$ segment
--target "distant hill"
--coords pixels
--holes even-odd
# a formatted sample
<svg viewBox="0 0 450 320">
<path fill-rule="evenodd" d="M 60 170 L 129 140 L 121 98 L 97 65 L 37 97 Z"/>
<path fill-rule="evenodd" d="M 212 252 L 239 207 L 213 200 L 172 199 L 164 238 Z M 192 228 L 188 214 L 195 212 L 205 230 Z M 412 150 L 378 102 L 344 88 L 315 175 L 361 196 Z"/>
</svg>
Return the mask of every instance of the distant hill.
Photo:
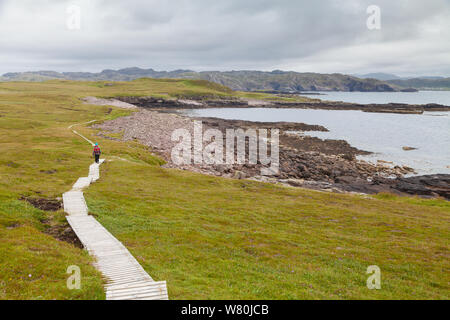
<svg viewBox="0 0 450 320">
<path fill-rule="evenodd" d="M 414 88 L 420 90 L 450 90 L 450 78 L 436 77 L 424 77 L 422 78 L 416 78 L 404 80 L 400 79 L 396 80 L 392 80 L 386 81 L 394 86 Z"/>
<path fill-rule="evenodd" d="M 447 89 L 448 85 L 445 81 L 446 78 L 441 76 L 428 76 L 406 77 L 401 77 L 394 74 L 384 73 L 367 73 L 369 74 L 357 75 L 353 75 L 363 79 L 375 79 L 387 82 L 405 88 L 426 89 L 424 88 L 433 89 Z M 433 82 L 433 80 L 444 80 L 444 82 L 440 81 Z M 430 81 L 421 81 L 423 80 L 432 80 Z"/>
<path fill-rule="evenodd" d="M 175 78 L 180 76 L 183 74 L 188 74 L 193 71 L 187 70 L 177 70 L 169 72 L 163 71 L 159 72 L 152 69 L 142 69 L 134 67 L 136 68 L 128 68 L 117 70 L 112 70 L 106 69 L 99 73 L 81 72 L 63 72 L 61 73 L 53 71 L 40 71 L 17 73 L 7 73 L 2 76 L 9 81 L 44 81 L 50 79 L 79 80 L 80 81 L 97 81 L 101 80 L 116 81 L 128 81 L 143 77 L 156 78 Z"/>
<path fill-rule="evenodd" d="M 402 79 L 402 78 L 398 76 L 393 74 L 383 73 L 367 73 L 369 74 L 357 75 L 353 75 L 359 78 L 366 79 L 375 79 L 383 81 L 390 80 L 398 79 Z"/>
<path fill-rule="evenodd" d="M 396 91 L 397 87 L 378 80 L 370 79 L 361 79 L 351 76 L 340 74 L 328 74 L 308 73 L 286 72 L 277 70 L 271 72 L 249 71 L 211 72 L 203 72 L 199 73 L 200 78 L 222 84 L 235 90 L 254 91 L 300 92 L 305 91 Z"/>
<path fill-rule="evenodd" d="M 235 71 L 223 72 L 215 71 L 197 72 L 189 70 L 157 71 L 150 69 L 143 69 L 135 67 L 117 70 L 104 70 L 98 73 L 82 72 L 65 72 L 61 73 L 53 71 L 43 71 L 16 73 L 7 73 L 3 75 L 3 81 L 43 81 L 51 79 L 79 80 L 84 81 L 96 81 L 100 80 L 113 81 L 128 81 L 143 77 L 156 78 L 166 78 L 199 79 L 211 81 L 227 86 L 234 90 L 247 91 L 268 91 L 285 92 L 320 91 L 396 91 L 400 89 L 395 85 L 383 81 L 372 79 L 362 79 L 352 76 L 340 74 L 329 74 L 307 73 L 288 72 L 277 70 L 271 72 L 253 71 Z"/>
<path fill-rule="evenodd" d="M 418 77 L 411 77 L 406 79 L 427 79 L 434 80 L 445 79 L 445 77 L 439 76 L 422 76 Z"/>
</svg>

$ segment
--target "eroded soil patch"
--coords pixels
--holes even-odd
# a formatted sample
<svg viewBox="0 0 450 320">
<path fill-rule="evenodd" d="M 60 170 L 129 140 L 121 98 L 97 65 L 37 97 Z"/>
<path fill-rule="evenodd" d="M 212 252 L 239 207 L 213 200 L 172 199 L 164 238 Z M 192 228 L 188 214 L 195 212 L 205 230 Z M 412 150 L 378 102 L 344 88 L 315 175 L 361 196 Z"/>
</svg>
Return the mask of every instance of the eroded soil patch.
<svg viewBox="0 0 450 320">
<path fill-rule="evenodd" d="M 60 241 L 63 241 L 82 249 L 83 247 L 82 243 L 80 241 L 75 233 L 68 223 L 65 223 L 52 225 L 51 222 L 47 221 L 47 225 L 49 226 L 44 232 L 49 235 Z"/>
<path fill-rule="evenodd" d="M 49 212 L 56 212 L 54 214 L 49 214 L 44 218 L 40 219 L 40 221 L 45 227 L 44 233 L 49 235 L 60 241 L 66 242 L 74 246 L 79 248 L 83 248 L 82 244 L 75 233 L 67 222 L 62 222 L 57 220 L 63 220 L 64 213 L 56 213 L 63 208 L 62 201 L 57 199 L 37 198 L 25 197 L 21 197 L 20 200 L 25 201 L 32 205 L 34 207 L 41 210 Z"/>
<path fill-rule="evenodd" d="M 25 197 L 21 197 L 20 200 L 26 201 L 33 206 L 38 209 L 45 211 L 52 211 L 52 212 L 60 210 L 62 207 L 62 201 L 56 199 L 36 198 Z"/>
</svg>

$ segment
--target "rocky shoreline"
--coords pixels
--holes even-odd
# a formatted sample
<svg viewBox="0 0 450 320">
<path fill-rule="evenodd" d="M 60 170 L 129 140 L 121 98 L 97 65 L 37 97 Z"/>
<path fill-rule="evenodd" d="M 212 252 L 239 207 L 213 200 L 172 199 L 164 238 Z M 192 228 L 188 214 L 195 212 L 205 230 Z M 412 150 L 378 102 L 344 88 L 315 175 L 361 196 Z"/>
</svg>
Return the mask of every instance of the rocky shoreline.
<svg viewBox="0 0 450 320">
<path fill-rule="evenodd" d="M 425 197 L 442 197 L 450 200 L 450 175 L 439 175 L 405 178 L 405 175 L 413 173 L 412 168 L 395 166 L 381 161 L 375 164 L 356 159 L 358 155 L 366 155 L 370 152 L 356 149 L 343 140 L 324 140 L 302 134 L 307 131 L 327 131 L 325 127 L 296 123 L 283 122 L 275 123 L 268 123 L 212 118 L 192 118 L 175 113 L 181 109 L 179 105 L 192 105 L 192 101 L 170 101 L 156 99 L 151 103 L 152 107 L 148 107 L 149 98 L 128 98 L 119 100 L 143 108 L 129 116 L 108 121 L 92 126 L 100 130 L 99 135 L 109 139 L 117 139 L 116 135 L 112 138 L 110 133 L 122 133 L 121 140 L 136 140 L 145 145 L 166 160 L 166 167 L 192 171 L 222 177 L 240 179 L 249 179 L 292 186 L 343 193 L 348 192 L 371 194 L 386 192 L 402 195 L 417 195 Z M 171 133 L 177 129 L 183 128 L 193 134 L 193 120 L 201 120 L 205 131 L 210 128 L 217 129 L 224 133 L 226 129 L 267 129 L 276 128 L 280 129 L 280 144 L 279 153 L 280 169 L 278 174 L 273 176 L 263 176 L 260 169 L 264 167 L 261 163 L 254 165 L 250 163 L 229 165 L 176 165 L 171 158 L 171 151 L 178 142 L 171 141 Z"/>
<path fill-rule="evenodd" d="M 187 99 L 176 99 L 174 100 L 150 97 L 130 97 L 117 97 L 118 100 L 144 108 L 153 109 L 188 109 L 211 108 L 250 108 L 255 107 L 278 108 L 291 108 L 312 109 L 335 110 L 359 110 L 364 112 L 381 113 L 420 114 L 427 111 L 437 112 L 438 111 L 450 111 L 450 106 L 435 104 L 415 105 L 394 103 L 384 104 L 361 104 L 341 102 L 323 101 L 316 99 L 309 102 L 296 102 L 274 101 L 247 99 L 214 98 L 198 96 Z"/>
</svg>

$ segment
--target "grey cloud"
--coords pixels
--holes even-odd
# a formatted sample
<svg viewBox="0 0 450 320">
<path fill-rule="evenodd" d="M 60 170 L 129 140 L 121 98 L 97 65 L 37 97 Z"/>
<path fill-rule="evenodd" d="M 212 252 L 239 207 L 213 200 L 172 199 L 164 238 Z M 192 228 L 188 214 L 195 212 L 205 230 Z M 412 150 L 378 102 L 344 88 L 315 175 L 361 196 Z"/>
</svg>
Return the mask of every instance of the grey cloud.
<svg viewBox="0 0 450 320">
<path fill-rule="evenodd" d="M 164 69 L 189 68 L 200 70 L 211 69 L 227 70 L 236 69 L 260 69 L 267 70 L 279 67 L 299 71 L 340 72 L 354 73 L 365 71 L 395 70 L 400 73 L 409 73 L 412 68 L 434 74 L 438 72 L 450 74 L 450 58 L 437 53 L 450 51 L 450 3 L 446 0 L 430 0 L 425 4 L 420 0 L 377 1 L 382 11 L 382 30 L 370 32 L 366 27 L 366 9 L 373 1 L 340 0 L 306 1 L 241 0 L 213 1 L 200 0 L 144 1 L 132 1 L 104 0 L 100 1 L 76 0 L 67 3 L 55 0 L 41 1 L 24 1 L 0 0 L 0 57 L 4 63 L 0 72 L 15 71 L 24 71 L 24 67 L 35 70 L 56 68 L 60 71 L 97 71 L 101 69 L 134 66 Z M 82 30 L 72 31 L 65 29 L 66 7 L 70 3 L 79 4 L 82 10 Z M 353 52 L 349 48 L 366 46 L 374 49 L 368 57 L 361 48 Z M 411 47 L 417 48 L 417 55 L 414 59 L 406 56 Z M 437 70 L 436 61 L 428 61 L 431 56 L 440 59 L 441 70 Z M 381 56 L 388 52 L 393 56 Z"/>
</svg>

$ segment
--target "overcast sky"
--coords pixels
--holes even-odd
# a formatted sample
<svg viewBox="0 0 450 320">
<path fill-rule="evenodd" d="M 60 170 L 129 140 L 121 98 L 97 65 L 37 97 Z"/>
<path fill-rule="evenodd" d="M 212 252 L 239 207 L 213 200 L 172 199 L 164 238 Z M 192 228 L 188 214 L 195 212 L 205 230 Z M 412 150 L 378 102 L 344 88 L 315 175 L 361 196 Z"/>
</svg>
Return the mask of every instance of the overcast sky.
<svg viewBox="0 0 450 320">
<path fill-rule="evenodd" d="M 289 0 L 226 0 L 222 1 L 202 0 L 121 0 L 0 0 L 0 74 L 13 71 L 45 70 L 98 72 L 104 69 L 115 69 L 135 66 L 160 70 L 187 69 L 198 70 L 268 70 L 279 69 L 303 72 L 348 73 L 388 72 L 405 76 L 418 75 L 450 75 L 450 0 L 323 0 L 317 1 Z M 381 10 L 381 30 L 369 30 L 366 23 L 369 16 L 367 9 L 369 5 L 378 5 Z M 81 28 L 76 30 L 76 12 L 67 9 L 74 4 L 80 8 Z"/>
</svg>

